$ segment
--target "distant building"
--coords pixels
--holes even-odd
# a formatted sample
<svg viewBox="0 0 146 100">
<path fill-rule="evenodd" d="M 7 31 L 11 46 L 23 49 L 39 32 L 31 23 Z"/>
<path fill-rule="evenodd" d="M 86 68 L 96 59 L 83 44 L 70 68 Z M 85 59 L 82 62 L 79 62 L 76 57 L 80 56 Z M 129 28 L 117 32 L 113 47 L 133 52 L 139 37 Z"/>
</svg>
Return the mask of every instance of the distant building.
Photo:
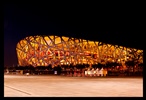
<svg viewBox="0 0 146 100">
<path fill-rule="evenodd" d="M 20 41 L 17 45 L 16 52 L 17 50 L 18 62 L 20 66 L 23 66 L 29 65 L 38 66 L 48 66 L 49 64 L 53 65 L 70 64 L 95 64 L 100 62 L 101 63 L 105 63 L 109 61 L 112 62 L 118 62 L 123 63 L 128 60 L 130 60 L 133 58 L 138 60 L 138 62 L 143 62 L 143 50 L 140 50 L 132 48 L 128 48 L 121 46 L 109 44 L 106 44 L 101 42 L 85 40 L 86 39 L 80 39 L 68 37 L 60 36 L 29 36 Z"/>
</svg>

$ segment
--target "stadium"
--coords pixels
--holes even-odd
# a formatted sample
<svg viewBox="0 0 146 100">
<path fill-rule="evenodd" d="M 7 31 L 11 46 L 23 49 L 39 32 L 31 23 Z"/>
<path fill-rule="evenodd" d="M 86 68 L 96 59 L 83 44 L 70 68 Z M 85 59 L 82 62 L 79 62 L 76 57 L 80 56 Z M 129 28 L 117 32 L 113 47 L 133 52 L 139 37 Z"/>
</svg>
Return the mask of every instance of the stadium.
<svg viewBox="0 0 146 100">
<path fill-rule="evenodd" d="M 139 49 L 125 47 L 123 46 L 108 44 L 96 41 L 92 41 L 83 39 L 73 38 L 74 37 L 57 36 L 52 35 L 50 36 L 31 36 L 27 37 L 20 41 L 18 43 L 16 47 L 17 54 L 18 60 L 18 64 L 21 66 L 26 66 L 31 65 L 35 67 L 38 66 L 47 66 L 51 64 L 52 66 L 59 65 L 65 65 L 74 64 L 72 65 L 81 64 L 96 64 L 100 63 L 105 64 L 108 62 L 117 62 L 122 64 L 123 65 L 124 65 L 126 61 L 131 61 L 134 59 L 135 62 L 139 63 L 143 63 L 143 50 L 139 50 Z"/>
</svg>

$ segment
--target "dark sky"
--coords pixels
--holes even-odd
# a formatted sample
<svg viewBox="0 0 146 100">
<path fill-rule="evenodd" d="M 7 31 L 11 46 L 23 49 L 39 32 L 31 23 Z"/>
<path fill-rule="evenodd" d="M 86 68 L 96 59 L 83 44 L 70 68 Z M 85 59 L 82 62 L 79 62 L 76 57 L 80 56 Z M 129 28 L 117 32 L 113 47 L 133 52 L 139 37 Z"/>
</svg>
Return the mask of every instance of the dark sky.
<svg viewBox="0 0 146 100">
<path fill-rule="evenodd" d="M 102 7 L 102 8 L 94 6 L 89 7 L 87 6 L 70 6 L 70 5 L 63 7 L 65 6 L 36 5 L 23 5 L 5 4 L 4 7 L 4 61 L 4 65 L 6 66 L 10 66 L 14 64 L 17 65 L 16 46 L 17 42 L 29 35 L 53 35 L 51 34 L 58 35 L 70 36 L 100 41 L 107 43 L 117 44 L 125 46 L 143 49 L 142 44 L 145 31 L 144 29 L 143 22 L 143 17 L 144 15 L 142 6 L 141 8 L 135 6 L 132 8 L 128 9 L 127 10 L 128 6 L 124 11 L 122 7 L 117 8 L 118 6 L 115 8 L 110 8 L 112 9 Z"/>
</svg>

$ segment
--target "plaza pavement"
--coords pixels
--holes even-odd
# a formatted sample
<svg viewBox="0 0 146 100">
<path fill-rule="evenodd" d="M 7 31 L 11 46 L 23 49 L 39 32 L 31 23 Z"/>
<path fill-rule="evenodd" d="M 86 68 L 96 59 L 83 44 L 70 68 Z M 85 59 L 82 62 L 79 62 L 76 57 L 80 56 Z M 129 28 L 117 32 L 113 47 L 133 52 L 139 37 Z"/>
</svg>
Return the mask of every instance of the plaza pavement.
<svg viewBox="0 0 146 100">
<path fill-rule="evenodd" d="M 32 76 L 20 75 L 4 75 L 4 97 L 143 97 L 143 78 L 98 78 L 96 77 L 97 78 L 75 77 L 55 76 L 31 75 Z"/>
</svg>

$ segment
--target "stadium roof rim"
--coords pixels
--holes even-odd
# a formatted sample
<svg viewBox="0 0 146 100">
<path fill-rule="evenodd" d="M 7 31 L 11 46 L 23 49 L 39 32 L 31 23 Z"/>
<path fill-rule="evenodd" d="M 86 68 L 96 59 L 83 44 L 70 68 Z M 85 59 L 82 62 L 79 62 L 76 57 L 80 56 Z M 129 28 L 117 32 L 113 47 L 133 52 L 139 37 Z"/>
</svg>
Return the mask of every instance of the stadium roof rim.
<svg viewBox="0 0 146 100">
<path fill-rule="evenodd" d="M 140 48 L 135 48 L 130 46 L 126 46 L 117 44 L 109 43 L 105 42 L 92 39 L 83 38 L 71 36 L 63 35 L 50 34 L 48 35 L 42 34 L 44 35 L 33 35 L 27 36 L 24 38 L 22 39 L 24 39 L 31 36 L 42 36 L 43 37 L 48 36 L 52 36 L 65 37 L 73 38 L 78 39 L 84 39 L 89 41 L 100 42 L 104 44 L 108 44 L 116 46 L 120 46 L 127 47 L 133 49 L 135 49 L 144 50 Z M 22 40 L 21 38 L 20 42 Z"/>
</svg>

